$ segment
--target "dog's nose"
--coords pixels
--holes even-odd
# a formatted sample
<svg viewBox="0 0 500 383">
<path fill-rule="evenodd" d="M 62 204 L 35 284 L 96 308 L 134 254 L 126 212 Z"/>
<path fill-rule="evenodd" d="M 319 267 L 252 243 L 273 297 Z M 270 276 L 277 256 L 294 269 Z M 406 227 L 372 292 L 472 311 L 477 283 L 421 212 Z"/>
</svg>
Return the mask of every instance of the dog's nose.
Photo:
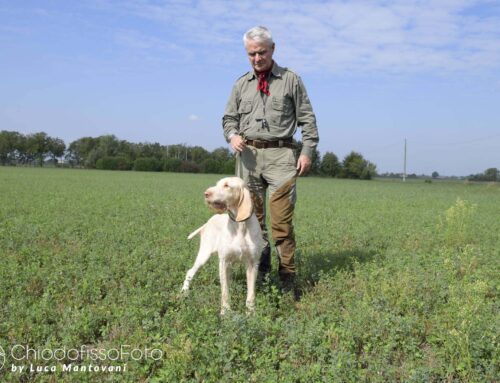
<svg viewBox="0 0 500 383">
<path fill-rule="evenodd" d="M 204 192 L 204 194 L 205 198 L 209 198 L 212 194 L 211 192 L 207 190 L 207 191 Z"/>
</svg>

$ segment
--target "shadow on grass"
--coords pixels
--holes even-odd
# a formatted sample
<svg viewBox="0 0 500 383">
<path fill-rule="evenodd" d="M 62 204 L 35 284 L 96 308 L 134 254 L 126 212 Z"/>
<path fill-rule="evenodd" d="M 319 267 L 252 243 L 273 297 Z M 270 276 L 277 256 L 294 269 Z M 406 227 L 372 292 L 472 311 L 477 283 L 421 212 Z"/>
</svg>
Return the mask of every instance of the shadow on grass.
<svg viewBox="0 0 500 383">
<path fill-rule="evenodd" d="M 324 252 L 304 254 L 299 251 L 296 254 L 296 260 L 298 269 L 297 282 L 299 289 L 303 292 L 314 288 L 323 276 L 329 275 L 333 275 L 341 271 L 353 271 L 355 263 L 366 263 L 380 257 L 380 253 L 374 250 L 351 249 L 337 252 Z M 237 262 L 231 272 L 231 288 L 234 292 L 238 291 L 242 294 L 246 294 L 246 273 L 244 265 Z M 269 293 L 272 285 L 279 289 L 280 283 L 277 267 L 273 259 L 273 270 L 268 277 L 269 279 L 263 283 L 257 283 L 257 290 L 260 292 Z M 277 255 L 273 253 L 277 264 Z"/>
<path fill-rule="evenodd" d="M 355 263 L 366 263 L 376 258 L 378 252 L 371 250 L 351 249 L 333 253 L 327 252 L 316 253 L 305 256 L 301 255 L 299 258 L 299 273 L 301 282 L 306 285 L 313 286 L 317 284 L 323 274 L 334 274 L 340 271 L 352 271 Z"/>
</svg>

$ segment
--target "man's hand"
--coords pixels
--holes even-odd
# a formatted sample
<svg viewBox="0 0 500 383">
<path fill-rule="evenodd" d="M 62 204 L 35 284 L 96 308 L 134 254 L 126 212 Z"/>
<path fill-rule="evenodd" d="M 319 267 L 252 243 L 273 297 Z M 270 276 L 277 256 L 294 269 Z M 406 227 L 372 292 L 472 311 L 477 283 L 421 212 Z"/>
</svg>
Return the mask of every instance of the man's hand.
<svg viewBox="0 0 500 383">
<path fill-rule="evenodd" d="M 301 154 L 298 159 L 297 163 L 297 167 L 298 175 L 301 176 L 307 174 L 311 166 L 311 160 L 307 155 Z"/>
<path fill-rule="evenodd" d="M 230 140 L 230 144 L 233 150 L 237 152 L 241 153 L 246 146 L 246 145 L 243 139 L 240 135 L 235 134 L 235 135 L 232 136 Z"/>
</svg>

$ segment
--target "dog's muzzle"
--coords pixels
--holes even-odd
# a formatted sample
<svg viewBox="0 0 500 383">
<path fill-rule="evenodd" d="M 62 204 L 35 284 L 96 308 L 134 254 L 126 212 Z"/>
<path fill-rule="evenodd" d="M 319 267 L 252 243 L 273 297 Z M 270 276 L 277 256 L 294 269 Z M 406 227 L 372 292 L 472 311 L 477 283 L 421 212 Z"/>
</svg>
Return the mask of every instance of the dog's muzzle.
<svg viewBox="0 0 500 383">
<path fill-rule="evenodd" d="M 212 201 L 206 200 L 208 207 L 215 211 L 219 213 L 221 213 L 227 210 L 227 207 L 225 203 L 218 201 Z"/>
</svg>

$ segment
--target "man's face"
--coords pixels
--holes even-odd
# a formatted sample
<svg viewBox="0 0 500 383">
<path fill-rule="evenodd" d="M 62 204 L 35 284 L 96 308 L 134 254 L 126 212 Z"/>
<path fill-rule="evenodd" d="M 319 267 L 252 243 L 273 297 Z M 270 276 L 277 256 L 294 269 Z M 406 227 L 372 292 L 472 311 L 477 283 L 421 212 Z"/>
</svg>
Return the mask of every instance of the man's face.
<svg viewBox="0 0 500 383">
<path fill-rule="evenodd" d="M 274 43 L 271 47 L 267 42 L 259 42 L 248 40 L 245 45 L 245 48 L 247 52 L 250 63 L 255 72 L 263 72 L 272 68 L 273 62 L 272 56 L 274 52 Z"/>
</svg>

